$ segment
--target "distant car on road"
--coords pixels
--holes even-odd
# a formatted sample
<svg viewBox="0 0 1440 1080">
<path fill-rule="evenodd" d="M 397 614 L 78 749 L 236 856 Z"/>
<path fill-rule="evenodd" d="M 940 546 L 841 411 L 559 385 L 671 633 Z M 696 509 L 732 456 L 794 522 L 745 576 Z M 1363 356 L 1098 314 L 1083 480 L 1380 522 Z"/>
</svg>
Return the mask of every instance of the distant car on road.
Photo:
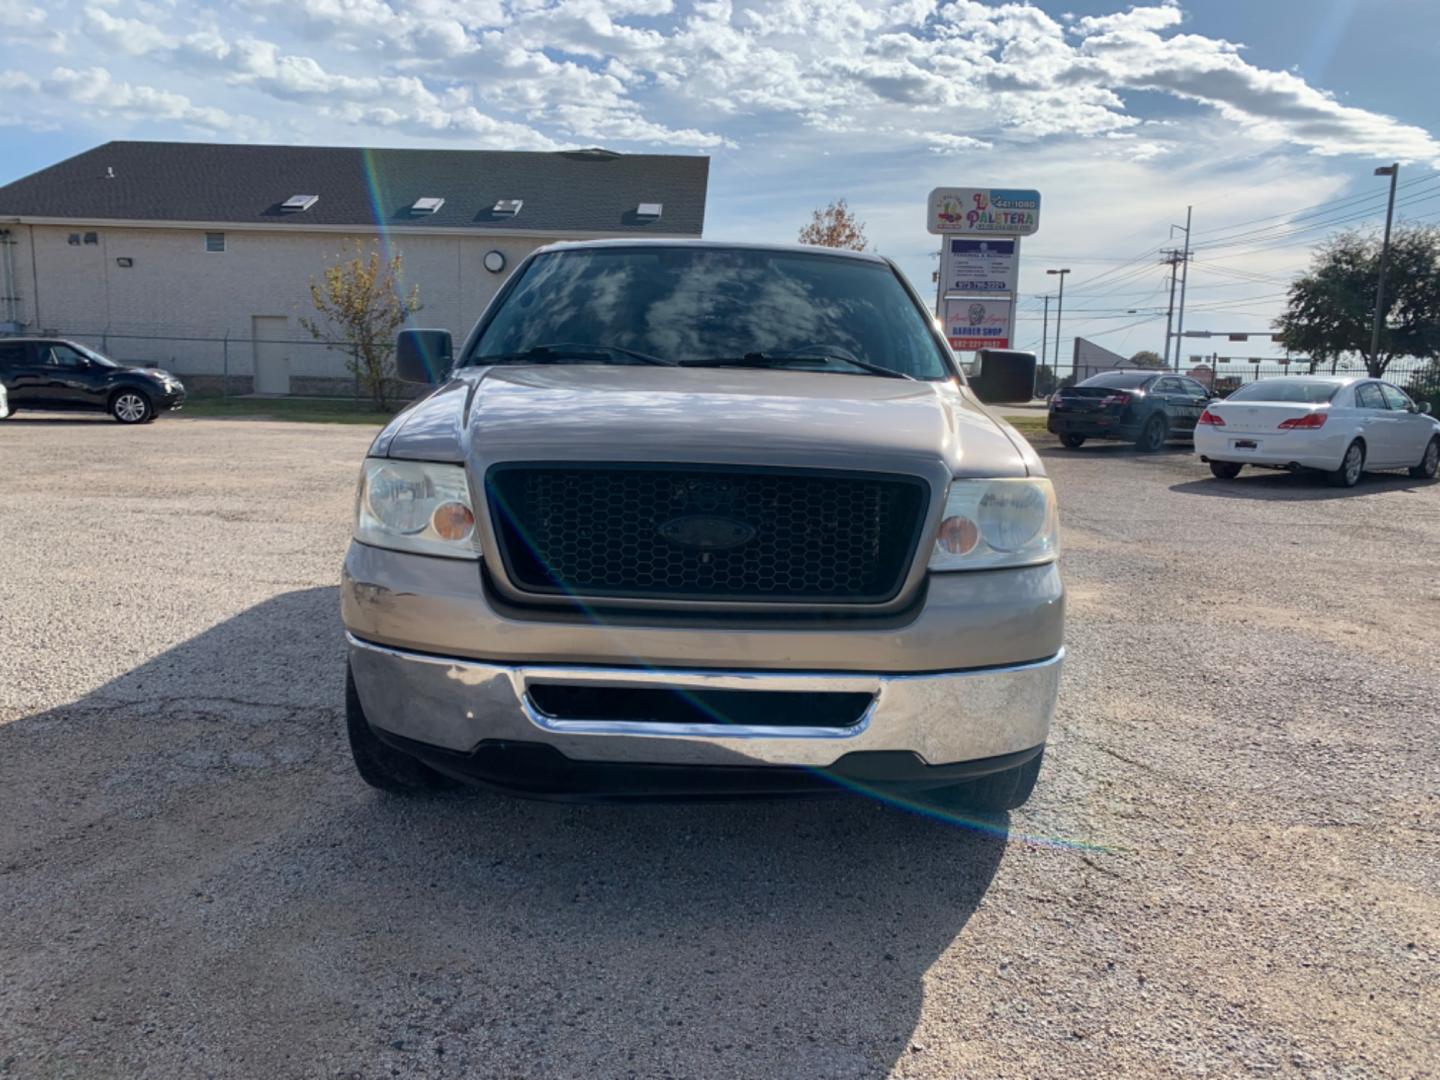
<svg viewBox="0 0 1440 1080">
<path fill-rule="evenodd" d="M 11 413 L 20 409 L 106 412 L 123 424 L 138 424 L 151 422 L 160 410 L 179 409 L 187 396 L 183 384 L 170 373 L 151 367 L 128 367 L 74 341 L 57 338 L 26 337 L 0 339 L 0 381 L 8 392 Z"/>
<path fill-rule="evenodd" d="M 1074 386 L 1057 390 L 1051 398 L 1046 427 L 1068 448 L 1078 448 L 1091 438 L 1131 441 L 1143 452 L 1157 452 L 1170 438 L 1189 437 L 1212 395 L 1202 383 L 1189 377 L 1154 371 L 1117 371 L 1098 374 Z"/>
<path fill-rule="evenodd" d="M 1336 486 L 1353 487 L 1365 471 L 1406 468 L 1413 477 L 1432 480 L 1440 467 L 1440 421 L 1429 415 L 1429 404 L 1416 405 L 1403 391 L 1387 382 L 1363 377 L 1289 376 L 1263 379 L 1244 385 L 1223 401 L 1211 403 L 1200 418 L 1195 437 L 1196 451 L 1218 479 L 1234 479 L 1245 465 L 1296 471 L 1306 469 L 1321 470 Z"/>
</svg>

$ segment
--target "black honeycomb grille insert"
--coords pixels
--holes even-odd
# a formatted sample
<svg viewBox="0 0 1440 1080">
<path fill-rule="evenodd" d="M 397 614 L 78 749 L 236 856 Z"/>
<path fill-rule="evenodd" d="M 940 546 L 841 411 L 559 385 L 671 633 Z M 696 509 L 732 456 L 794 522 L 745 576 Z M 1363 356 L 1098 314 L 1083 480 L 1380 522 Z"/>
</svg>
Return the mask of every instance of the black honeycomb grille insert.
<svg viewBox="0 0 1440 1080">
<path fill-rule="evenodd" d="M 547 463 L 496 465 L 487 473 L 487 495 L 506 570 L 515 586 L 531 593 L 623 598 L 690 599 L 809 603 L 883 603 L 896 596 L 910 567 L 928 503 L 928 485 L 918 477 L 819 470 L 752 469 Z"/>
</svg>

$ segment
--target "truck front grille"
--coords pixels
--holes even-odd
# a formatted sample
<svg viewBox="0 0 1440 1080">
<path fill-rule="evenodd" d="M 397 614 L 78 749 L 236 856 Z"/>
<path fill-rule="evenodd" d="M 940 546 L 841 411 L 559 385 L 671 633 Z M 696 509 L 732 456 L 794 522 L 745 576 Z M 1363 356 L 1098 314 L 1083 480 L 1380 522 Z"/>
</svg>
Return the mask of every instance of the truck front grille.
<svg viewBox="0 0 1440 1080">
<path fill-rule="evenodd" d="M 626 464 L 497 464 L 486 475 L 487 495 L 503 561 L 512 584 L 526 592 L 568 596 L 794 603 L 883 603 L 897 595 L 913 559 L 928 502 L 928 485 L 920 478 L 900 475 L 813 470 Z"/>
</svg>

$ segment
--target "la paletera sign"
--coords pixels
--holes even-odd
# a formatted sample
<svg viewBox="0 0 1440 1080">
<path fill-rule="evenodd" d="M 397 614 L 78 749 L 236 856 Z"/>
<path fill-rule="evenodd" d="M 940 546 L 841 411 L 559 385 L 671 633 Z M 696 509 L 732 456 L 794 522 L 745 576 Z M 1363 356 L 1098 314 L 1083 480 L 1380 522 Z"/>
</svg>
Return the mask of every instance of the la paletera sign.
<svg viewBox="0 0 1440 1080">
<path fill-rule="evenodd" d="M 1028 189 L 935 188 L 930 194 L 928 202 L 927 225 L 929 233 L 940 235 L 948 233 L 1026 236 L 1037 232 L 1039 222 L 1040 198 L 1039 191 Z"/>
</svg>

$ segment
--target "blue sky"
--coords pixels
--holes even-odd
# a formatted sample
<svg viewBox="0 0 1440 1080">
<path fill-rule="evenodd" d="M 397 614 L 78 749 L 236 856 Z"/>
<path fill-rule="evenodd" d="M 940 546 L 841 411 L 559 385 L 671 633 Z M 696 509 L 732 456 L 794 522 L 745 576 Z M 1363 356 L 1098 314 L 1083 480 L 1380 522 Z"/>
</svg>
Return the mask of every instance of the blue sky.
<svg viewBox="0 0 1440 1080">
<path fill-rule="evenodd" d="M 1263 330 L 1278 309 L 1285 281 L 1307 261 L 1310 244 L 1338 227 L 1374 228 L 1384 210 L 1375 164 L 1402 160 L 1401 219 L 1440 221 L 1439 5 L 1430 0 L 1198 0 L 1130 6 L 1103 0 L 1005 5 L 956 0 L 252 0 L 210 5 L 158 0 L 0 0 L 9 48 L 0 64 L 1 183 L 112 137 L 539 149 L 598 144 L 625 151 L 708 153 L 712 158 L 708 237 L 790 240 L 813 208 L 843 196 L 866 222 L 870 239 L 928 293 L 936 241 L 923 230 L 925 193 L 934 185 L 1036 187 L 1044 195 L 1040 233 L 1024 244 L 1019 347 L 1038 347 L 1046 267 L 1069 266 L 1062 356 L 1076 332 L 1123 352 L 1161 347 L 1166 293 L 1158 252 L 1193 203 L 1197 252 L 1190 274 L 1190 329 Z"/>
</svg>

